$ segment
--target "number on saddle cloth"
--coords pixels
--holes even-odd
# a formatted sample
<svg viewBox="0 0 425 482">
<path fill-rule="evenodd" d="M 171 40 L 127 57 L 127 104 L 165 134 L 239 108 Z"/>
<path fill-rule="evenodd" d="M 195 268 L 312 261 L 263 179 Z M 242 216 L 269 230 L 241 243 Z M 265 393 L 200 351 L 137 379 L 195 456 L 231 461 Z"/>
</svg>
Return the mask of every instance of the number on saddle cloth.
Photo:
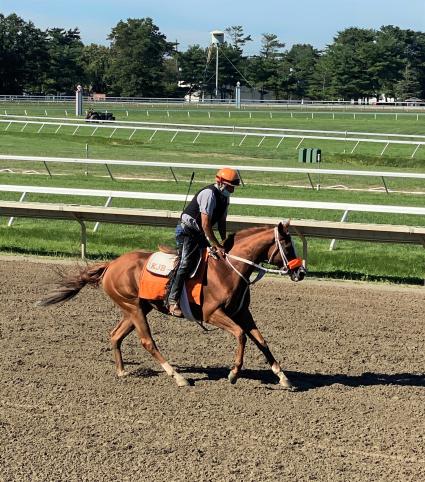
<svg viewBox="0 0 425 482">
<path fill-rule="evenodd" d="M 170 272 L 176 267 L 177 256 L 174 254 L 165 253 L 160 251 L 152 254 L 148 259 L 146 268 L 150 273 L 162 276 L 169 276 Z"/>
<path fill-rule="evenodd" d="M 146 268 L 150 273 L 162 276 L 172 277 L 173 273 L 178 267 L 178 256 L 174 254 L 166 253 L 160 251 L 152 254 L 148 260 Z M 188 278 L 193 278 L 198 270 L 200 264 L 202 259 L 201 250 L 197 254 L 197 260 L 193 270 Z"/>
<path fill-rule="evenodd" d="M 177 265 L 176 267 L 177 255 L 160 252 L 156 252 L 151 255 L 147 261 L 144 269 L 142 269 L 139 286 L 139 297 L 148 300 L 163 300 L 167 298 L 169 288 L 176 272 Z M 194 279 L 199 269 L 201 278 L 201 270 L 198 268 L 205 265 L 201 265 L 201 261 L 203 257 L 199 255 L 195 268 L 189 277 Z M 193 281 L 196 283 L 195 279 Z"/>
</svg>

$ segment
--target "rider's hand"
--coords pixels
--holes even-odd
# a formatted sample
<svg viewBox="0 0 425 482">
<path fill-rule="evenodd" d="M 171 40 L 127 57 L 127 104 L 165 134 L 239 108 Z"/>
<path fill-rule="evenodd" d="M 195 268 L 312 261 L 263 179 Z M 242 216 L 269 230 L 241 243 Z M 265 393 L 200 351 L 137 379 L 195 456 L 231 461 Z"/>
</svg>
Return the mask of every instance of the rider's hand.
<svg viewBox="0 0 425 482">
<path fill-rule="evenodd" d="M 222 257 L 226 256 L 225 255 L 225 250 L 223 246 L 221 245 L 217 245 L 212 248 Z"/>
</svg>

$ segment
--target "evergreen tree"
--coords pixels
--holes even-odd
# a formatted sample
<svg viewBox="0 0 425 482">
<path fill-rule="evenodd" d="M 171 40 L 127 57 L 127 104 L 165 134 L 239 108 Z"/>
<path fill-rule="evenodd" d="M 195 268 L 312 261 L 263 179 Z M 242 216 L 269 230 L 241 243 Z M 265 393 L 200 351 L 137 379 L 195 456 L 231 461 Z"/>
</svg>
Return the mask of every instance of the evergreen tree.
<svg viewBox="0 0 425 482">
<path fill-rule="evenodd" d="M 243 32 L 243 27 L 239 25 L 240 26 L 235 26 L 227 27 L 225 30 L 226 33 L 231 40 L 229 43 L 233 48 L 239 50 L 242 55 L 243 48 L 247 42 L 252 41 L 251 35 L 245 35 L 244 30 Z"/>
<path fill-rule="evenodd" d="M 255 56 L 251 58 L 248 67 L 249 79 L 256 85 L 262 100 L 265 94 L 271 90 L 274 94 L 278 99 L 282 91 L 282 83 L 281 79 L 282 71 L 282 65 L 284 53 L 280 50 L 284 48 L 285 44 L 279 41 L 278 37 L 274 34 L 262 34 L 262 46 L 259 56 Z"/>
</svg>

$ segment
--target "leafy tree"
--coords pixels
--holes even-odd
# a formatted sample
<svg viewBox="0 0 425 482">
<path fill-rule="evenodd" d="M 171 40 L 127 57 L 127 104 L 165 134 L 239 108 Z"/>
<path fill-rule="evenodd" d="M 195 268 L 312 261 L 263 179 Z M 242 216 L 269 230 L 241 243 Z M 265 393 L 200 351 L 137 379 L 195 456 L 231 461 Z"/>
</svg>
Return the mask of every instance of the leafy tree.
<svg viewBox="0 0 425 482">
<path fill-rule="evenodd" d="M 59 28 L 53 28 L 47 30 L 48 38 L 48 44 L 49 66 L 46 72 L 44 83 L 44 89 L 46 93 L 61 93 L 72 94 L 75 90 L 76 86 L 84 82 L 84 71 L 82 63 L 83 49 L 83 43 L 81 42 L 80 35 L 78 28 L 66 30 Z"/>
<path fill-rule="evenodd" d="M 425 32 L 414 32 L 408 29 L 406 32 L 407 39 L 406 52 L 406 65 L 403 74 L 403 78 L 406 78 L 407 74 L 410 76 L 411 80 L 417 83 L 419 88 L 418 91 L 420 93 L 419 97 L 425 98 Z"/>
<path fill-rule="evenodd" d="M 384 93 L 390 96 L 394 95 L 394 87 L 396 83 L 401 76 L 405 63 L 404 56 L 405 44 L 401 34 L 401 30 L 392 26 L 383 27 L 376 34 L 374 42 L 374 47 L 370 53 L 369 63 L 367 71 L 372 83 L 375 96 L 379 97 L 380 94 Z"/>
<path fill-rule="evenodd" d="M 110 48 L 93 43 L 84 47 L 82 55 L 82 63 L 84 71 L 85 82 L 84 83 L 86 90 L 101 93 L 106 93 L 108 89 L 107 78 L 107 74 L 110 63 Z"/>
<path fill-rule="evenodd" d="M 350 28 L 338 33 L 333 44 L 329 46 L 326 52 L 331 74 L 330 82 L 332 90 L 339 97 L 347 99 L 362 97 L 368 95 L 374 94 L 376 90 L 368 72 L 370 57 L 374 47 L 375 34 L 374 30 L 354 28 Z"/>
<path fill-rule="evenodd" d="M 280 50 L 284 48 L 285 44 L 279 41 L 278 37 L 274 34 L 269 34 L 267 33 L 262 35 L 262 46 L 259 57 L 253 57 L 250 68 L 251 77 L 259 90 L 262 100 L 266 93 L 271 89 L 274 93 L 276 98 L 279 98 L 282 88 L 281 76 L 282 72 L 282 64 L 284 53 Z"/>
<path fill-rule="evenodd" d="M 396 83 L 394 91 L 397 98 L 401 100 L 405 100 L 411 98 L 421 98 L 423 91 L 421 84 L 417 77 L 409 66 L 406 66 L 403 78 Z"/>
<path fill-rule="evenodd" d="M 205 78 L 206 74 L 206 68 L 207 52 L 197 44 L 195 45 L 189 46 L 187 50 L 178 54 L 179 76 L 179 82 L 188 87 L 185 87 L 186 91 L 193 92 L 203 87 L 207 79 Z"/>
<path fill-rule="evenodd" d="M 177 52 L 172 56 L 165 58 L 164 63 L 164 97 L 181 97 L 186 91 L 180 87 L 179 80 L 179 73 L 178 54 Z"/>
<path fill-rule="evenodd" d="M 309 80 L 309 85 L 307 94 L 310 98 L 320 100 L 328 100 L 338 96 L 332 86 L 332 81 L 333 77 L 329 59 L 329 57 L 322 52 L 319 55 L 313 71 Z"/>
<path fill-rule="evenodd" d="M 26 22 L 15 14 L 7 16 L 0 14 L 0 93 L 5 94 L 20 94 L 25 90 L 35 91 L 40 92 L 40 80 L 47 63 L 47 42 L 45 33 L 35 27 L 32 22 Z"/>
<path fill-rule="evenodd" d="M 310 84 L 319 56 L 318 51 L 308 44 L 296 44 L 286 53 L 283 64 L 282 82 L 289 97 L 301 99 L 307 96 L 310 89 Z"/>
<path fill-rule="evenodd" d="M 167 54 L 171 54 L 173 50 L 172 44 L 166 41 L 166 38 L 153 23 L 151 17 L 141 19 L 129 19 L 125 22 L 121 21 L 114 27 L 108 38 L 111 40 L 111 66 L 109 72 L 109 77 L 112 89 L 115 94 L 126 96 L 143 96 L 150 97 L 161 96 L 164 91 L 164 78 L 165 74 L 164 61 Z"/>
</svg>

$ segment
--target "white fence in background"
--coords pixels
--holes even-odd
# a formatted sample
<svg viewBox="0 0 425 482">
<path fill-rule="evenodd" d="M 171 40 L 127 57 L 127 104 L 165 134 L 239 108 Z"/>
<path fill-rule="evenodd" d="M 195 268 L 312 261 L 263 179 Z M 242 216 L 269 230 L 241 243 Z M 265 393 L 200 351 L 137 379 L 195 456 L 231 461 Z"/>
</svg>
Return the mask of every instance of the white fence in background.
<svg viewBox="0 0 425 482">
<path fill-rule="evenodd" d="M 370 108 L 378 109 L 405 108 L 425 108 L 425 102 L 421 101 L 399 101 L 387 104 L 383 103 L 376 104 L 354 103 L 350 100 L 317 100 L 299 99 L 261 100 L 241 98 L 245 104 L 259 105 L 264 106 L 291 107 L 318 107 L 329 106 L 343 108 L 365 109 Z M 84 102 L 107 103 L 148 104 L 187 104 L 184 98 L 159 98 L 137 97 L 117 97 L 93 98 L 93 96 L 84 96 Z M 76 96 L 56 95 L 0 95 L 0 102 L 29 103 L 45 103 L 74 102 Z M 203 104 L 222 105 L 224 104 L 235 105 L 235 99 L 218 99 L 205 97 L 199 104 Z"/>
<path fill-rule="evenodd" d="M 85 120 L 89 124 L 100 125 L 109 124 L 114 126 L 121 125 L 127 126 L 158 127 L 166 127 L 174 129 L 187 128 L 198 130 L 209 130 L 231 132 L 242 132 L 244 135 L 246 132 L 265 133 L 275 133 L 279 134 L 298 133 L 304 135 L 313 134 L 336 135 L 344 137 L 344 140 L 350 140 L 352 137 L 365 136 L 378 139 L 382 138 L 405 139 L 419 141 L 425 141 L 425 135 L 417 134 L 389 133 L 385 133 L 354 131 L 327 130 L 307 129 L 293 129 L 289 128 L 236 126 L 222 125 L 202 124 L 155 122 L 150 122 L 122 120 Z M 42 120 L 55 121 L 59 122 L 64 121 L 65 123 L 75 125 L 81 122 L 81 118 L 68 118 L 41 116 L 6 115 L 0 114 L 0 118 L 23 120 Z"/>
<path fill-rule="evenodd" d="M 153 125 L 149 123 L 142 125 L 117 123 L 116 121 L 78 122 L 73 122 L 68 119 L 59 122 L 27 120 L 16 119 L 11 116 L 6 119 L 0 119 L 0 123 L 7 124 L 5 131 L 9 129 L 12 124 L 22 125 L 21 132 L 29 125 L 36 125 L 40 126 L 36 133 L 40 133 L 45 126 L 56 126 L 55 135 L 61 128 L 70 127 L 74 129 L 72 135 L 75 135 L 80 128 L 92 127 L 91 137 L 100 129 L 106 129 L 112 131 L 109 137 L 111 139 L 117 130 L 131 131 L 128 140 L 132 138 L 137 131 L 146 131 L 153 132 L 148 141 L 151 142 L 158 132 L 169 132 L 174 134 L 170 140 L 171 144 L 179 133 L 194 134 L 193 144 L 197 141 L 201 134 L 216 135 L 225 135 L 233 137 L 233 146 L 235 137 L 243 138 L 236 145 L 241 147 L 247 137 L 260 138 L 256 147 L 260 147 L 266 138 L 276 139 L 280 140 L 275 147 L 277 149 L 285 139 L 301 139 L 294 149 L 298 149 L 305 140 L 320 140 L 356 143 L 351 150 L 352 154 L 360 143 L 372 143 L 385 144 L 380 154 L 382 156 L 389 145 L 410 145 L 416 147 L 411 155 L 412 159 L 419 148 L 425 144 L 425 140 L 414 141 L 402 139 L 390 139 L 359 137 L 349 136 L 348 132 L 344 137 L 337 137 L 329 135 L 312 135 L 307 131 L 292 134 L 284 132 L 268 132 L 260 129 L 250 130 L 243 127 L 230 126 L 207 126 L 203 127 L 195 126 L 189 128 L 183 124 L 164 124 Z M 317 131 L 322 133 L 328 131 Z"/>
<path fill-rule="evenodd" d="M 347 203 L 339 203 L 308 201 L 256 198 L 232 197 L 232 205 L 261 206 L 312 209 L 364 212 L 382 213 L 393 214 L 420 215 L 425 216 L 425 207 L 404 206 L 392 205 L 378 205 Z M 57 188 L 42 186 L 16 185 L 10 185 L 2 184 L 0 187 L 0 192 L 32 193 L 58 195 L 71 196 L 78 196 L 148 200 L 185 202 L 186 195 L 181 194 L 122 191 L 87 189 L 65 188 Z"/>
<path fill-rule="evenodd" d="M 102 159 L 74 158 L 60 157 L 28 156 L 8 155 L 0 155 L 0 160 L 7 160 L 21 162 L 42 162 L 51 177 L 52 173 L 47 164 L 56 163 L 113 166 L 157 167 L 166 169 L 170 169 L 176 182 L 177 180 L 173 169 L 211 170 L 217 170 L 225 165 L 219 164 L 206 164 L 194 163 L 124 160 Z M 383 171 L 351 170 L 347 170 L 325 169 L 320 167 L 310 168 L 296 168 L 282 167 L 262 166 L 230 165 L 226 164 L 227 167 L 231 167 L 237 170 L 241 173 L 248 172 L 266 172 L 280 174 L 304 174 L 308 176 L 312 189 L 314 185 L 310 175 L 325 175 L 375 177 L 381 178 L 383 182 L 386 192 L 389 193 L 387 184 L 385 178 L 401 178 L 408 179 L 425 180 L 425 173 L 414 173 Z M 112 171 L 108 168 L 109 175 L 113 178 Z"/>
</svg>

